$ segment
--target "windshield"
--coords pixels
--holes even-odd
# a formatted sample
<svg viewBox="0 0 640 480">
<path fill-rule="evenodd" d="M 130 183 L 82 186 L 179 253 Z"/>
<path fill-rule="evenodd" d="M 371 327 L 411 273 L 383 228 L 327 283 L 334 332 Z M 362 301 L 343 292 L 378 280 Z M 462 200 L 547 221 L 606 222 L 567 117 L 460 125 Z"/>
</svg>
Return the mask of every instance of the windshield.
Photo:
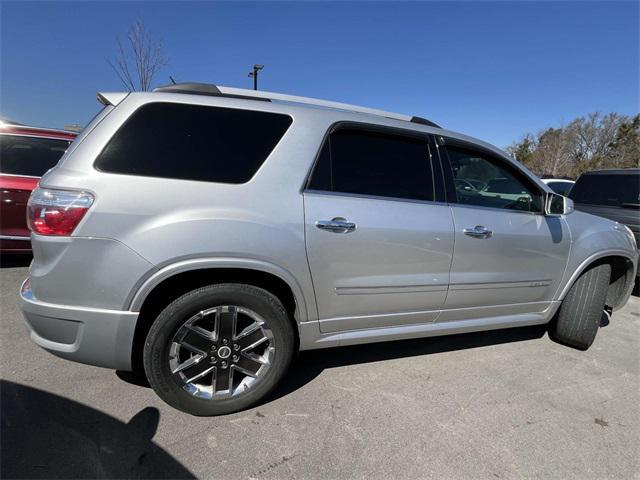
<svg viewBox="0 0 640 480">
<path fill-rule="evenodd" d="M 585 175 L 581 176 L 573 187 L 570 193 L 570 197 L 577 203 L 608 206 L 640 205 L 640 175 L 635 173 L 628 174 L 607 174 Z"/>
</svg>

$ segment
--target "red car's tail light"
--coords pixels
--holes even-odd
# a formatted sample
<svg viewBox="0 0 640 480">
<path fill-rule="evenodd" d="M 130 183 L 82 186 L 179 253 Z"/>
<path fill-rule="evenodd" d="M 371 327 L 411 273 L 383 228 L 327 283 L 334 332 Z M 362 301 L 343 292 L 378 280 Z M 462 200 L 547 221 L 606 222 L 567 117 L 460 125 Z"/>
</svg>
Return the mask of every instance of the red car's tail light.
<svg viewBox="0 0 640 480">
<path fill-rule="evenodd" d="M 85 192 L 37 188 L 31 193 L 27 208 L 27 223 L 32 232 L 42 235 L 67 236 L 71 234 L 82 219 L 94 201 L 93 195 Z"/>
</svg>

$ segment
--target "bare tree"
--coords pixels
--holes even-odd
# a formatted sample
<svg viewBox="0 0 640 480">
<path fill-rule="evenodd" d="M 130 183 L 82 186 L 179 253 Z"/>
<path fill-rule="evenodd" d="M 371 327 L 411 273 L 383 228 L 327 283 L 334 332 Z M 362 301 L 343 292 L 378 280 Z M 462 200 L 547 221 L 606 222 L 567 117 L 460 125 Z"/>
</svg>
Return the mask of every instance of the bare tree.
<svg viewBox="0 0 640 480">
<path fill-rule="evenodd" d="M 615 142 L 618 130 L 625 120 L 623 116 L 613 113 L 604 116 L 596 112 L 583 117 L 579 117 L 569 124 L 567 128 L 572 139 L 572 154 L 577 170 L 576 174 L 586 170 L 616 166 L 612 162 L 615 157 Z"/>
<path fill-rule="evenodd" d="M 558 175 L 567 168 L 571 161 L 570 148 L 571 147 L 570 136 L 566 128 L 549 128 L 539 133 L 535 142 L 536 147 L 534 152 L 532 152 L 532 162 L 535 166 L 534 169 L 542 173 L 554 175 Z"/>
<path fill-rule="evenodd" d="M 128 31 L 124 43 L 118 36 L 117 41 L 118 51 L 114 59 L 107 61 L 126 88 L 131 91 L 150 91 L 154 76 L 168 63 L 162 42 L 154 38 L 141 21 L 137 21 Z"/>
<path fill-rule="evenodd" d="M 612 113 L 604 115 L 596 112 L 575 119 L 570 123 L 559 128 L 550 128 L 540 131 L 537 135 L 527 134 L 520 140 L 507 147 L 507 151 L 516 159 L 526 165 L 537 174 L 548 174 L 578 177 L 584 171 L 607 168 L 637 168 L 640 164 L 640 114 L 633 117 Z"/>
<path fill-rule="evenodd" d="M 636 168 L 640 167 L 640 113 L 633 117 L 622 122 L 616 134 L 616 138 L 613 142 L 612 147 L 615 153 L 614 158 L 614 166 L 618 168 Z"/>
</svg>

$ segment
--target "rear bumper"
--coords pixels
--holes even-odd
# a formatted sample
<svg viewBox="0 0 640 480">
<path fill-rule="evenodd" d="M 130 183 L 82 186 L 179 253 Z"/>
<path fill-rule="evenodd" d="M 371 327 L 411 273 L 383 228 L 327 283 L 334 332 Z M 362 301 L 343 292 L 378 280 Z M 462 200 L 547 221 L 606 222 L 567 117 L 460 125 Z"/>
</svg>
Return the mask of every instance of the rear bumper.
<svg viewBox="0 0 640 480">
<path fill-rule="evenodd" d="M 39 301 L 33 295 L 28 280 L 24 281 L 20 293 L 20 306 L 30 332 L 30 337 L 37 345 L 59 357 L 82 363 L 119 370 L 131 370 L 131 356 L 133 339 L 138 313 L 134 312 L 60 305 Z"/>
</svg>

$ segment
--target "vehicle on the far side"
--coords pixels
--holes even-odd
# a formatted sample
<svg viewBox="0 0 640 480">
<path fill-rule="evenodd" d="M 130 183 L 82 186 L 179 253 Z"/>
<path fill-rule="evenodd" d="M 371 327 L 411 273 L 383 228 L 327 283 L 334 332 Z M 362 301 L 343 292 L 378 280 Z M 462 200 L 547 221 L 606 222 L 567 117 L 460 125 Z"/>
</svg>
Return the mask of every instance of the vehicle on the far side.
<svg viewBox="0 0 640 480">
<path fill-rule="evenodd" d="M 39 128 L 4 122 L 0 122 L 0 253 L 27 253 L 31 251 L 30 234 L 26 221 L 26 207 L 29 196 L 43 174 L 55 166 L 76 136 L 75 133 L 62 130 Z"/>
<path fill-rule="evenodd" d="M 569 195 L 574 202 L 576 209 L 582 211 L 618 222 L 627 226 L 634 234 L 636 242 L 640 242 L 640 168 L 630 168 L 626 169 L 610 169 L 585 172 L 578 178 Z"/>
<path fill-rule="evenodd" d="M 491 201 L 485 199 L 495 199 L 496 205 L 503 204 L 505 201 L 510 202 L 519 202 L 523 204 L 529 203 L 532 200 L 527 190 L 520 185 L 513 182 L 510 177 L 500 176 L 483 180 L 473 178 L 473 174 L 464 173 L 456 176 L 454 185 L 459 196 L 466 199 L 468 203 Z M 486 197 L 483 199 L 474 200 L 474 197 Z"/>
<path fill-rule="evenodd" d="M 417 117 L 309 98 L 201 84 L 175 84 L 147 92 L 98 94 L 105 108 L 85 129 L 56 168 L 47 173 L 30 197 L 28 211 L 35 257 L 22 288 L 20 302 L 33 342 L 63 358 L 109 368 L 143 372 L 158 396 L 174 407 L 196 415 L 215 415 L 243 410 L 264 398 L 282 379 L 296 351 L 523 326 L 547 324 L 554 340 L 584 351 L 593 343 L 604 314 L 621 308 L 629 299 L 639 257 L 633 234 L 624 225 L 573 210 L 573 201 L 552 191 L 531 172 L 496 147 Z"/>
<path fill-rule="evenodd" d="M 541 178 L 544 183 L 555 192 L 561 195 L 565 196 L 569 196 L 569 193 L 575 183 L 573 180 L 558 178 Z"/>
</svg>

